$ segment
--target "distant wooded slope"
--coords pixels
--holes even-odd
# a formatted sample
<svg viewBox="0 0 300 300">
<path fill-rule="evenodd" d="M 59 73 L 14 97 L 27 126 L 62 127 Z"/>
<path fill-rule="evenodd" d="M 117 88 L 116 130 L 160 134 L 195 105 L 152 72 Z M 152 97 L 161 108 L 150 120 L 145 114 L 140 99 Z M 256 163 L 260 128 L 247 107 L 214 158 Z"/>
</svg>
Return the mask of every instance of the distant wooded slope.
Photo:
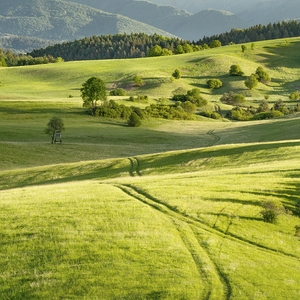
<svg viewBox="0 0 300 300">
<path fill-rule="evenodd" d="M 55 0 L 15 0 L 6 2 L 1 5 L 0 20 L 0 36 L 7 33 L 15 35 L 35 37 L 47 39 L 66 40 L 71 40 L 93 35 L 104 35 L 121 33 L 142 32 L 149 34 L 155 33 L 166 36 L 175 36 L 165 31 L 132 19 L 119 15 L 108 13 L 86 6 L 70 2 Z"/>
</svg>

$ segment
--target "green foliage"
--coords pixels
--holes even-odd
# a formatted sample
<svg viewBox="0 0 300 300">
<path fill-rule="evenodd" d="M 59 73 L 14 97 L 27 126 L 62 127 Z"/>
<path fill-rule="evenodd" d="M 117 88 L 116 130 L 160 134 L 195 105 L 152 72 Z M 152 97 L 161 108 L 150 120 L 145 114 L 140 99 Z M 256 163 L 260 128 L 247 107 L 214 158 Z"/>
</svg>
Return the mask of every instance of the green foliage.
<svg viewBox="0 0 300 300">
<path fill-rule="evenodd" d="M 164 56 L 168 56 L 173 54 L 172 51 L 166 48 L 162 49 L 159 45 L 156 45 L 150 49 L 147 54 L 148 57 Z"/>
<path fill-rule="evenodd" d="M 118 89 L 111 90 L 109 93 L 110 96 L 126 96 L 126 92 L 125 90 L 121 88 L 116 88 Z"/>
<path fill-rule="evenodd" d="M 257 77 L 256 76 L 252 74 L 250 77 L 248 77 L 244 83 L 245 83 L 245 86 L 251 90 L 257 87 L 258 83 Z"/>
<path fill-rule="evenodd" d="M 203 110 L 201 113 L 201 115 L 206 117 L 209 118 L 216 119 L 220 119 L 222 118 L 221 115 L 215 112 L 210 111 L 206 110 Z"/>
<path fill-rule="evenodd" d="M 198 107 L 204 106 L 208 103 L 206 99 L 204 99 L 201 95 L 200 89 L 196 88 L 193 89 L 186 92 L 186 94 L 184 94 L 185 90 L 183 88 L 179 88 L 174 91 L 173 90 L 173 95 L 172 100 L 177 101 L 183 102 L 188 101 L 194 104 Z M 179 93 L 184 93 L 182 94 L 177 94 Z"/>
<path fill-rule="evenodd" d="M 133 111 L 129 117 L 128 124 L 129 127 L 137 127 L 141 126 L 142 122 L 141 123 L 141 118 L 134 112 Z"/>
<path fill-rule="evenodd" d="M 173 71 L 172 76 L 176 79 L 180 79 L 181 77 L 181 72 L 177 67 L 174 72 Z"/>
<path fill-rule="evenodd" d="M 49 55 L 45 55 L 42 57 L 33 57 L 29 55 L 20 54 L 16 54 L 9 50 L 5 51 L 2 49 L 0 49 L 0 67 L 24 66 L 31 65 L 35 65 L 53 63 L 57 62 L 58 58 L 55 59 L 53 56 Z"/>
<path fill-rule="evenodd" d="M 244 76 L 244 73 L 239 65 L 232 65 L 230 68 L 229 72 L 231 76 Z"/>
<path fill-rule="evenodd" d="M 268 101 L 266 100 L 262 100 L 259 105 L 257 112 L 266 112 L 270 110 L 269 107 Z"/>
<path fill-rule="evenodd" d="M 80 89 L 81 93 L 81 96 L 83 100 L 83 107 L 96 107 L 97 103 L 98 100 L 105 101 L 106 101 L 106 88 L 104 82 L 104 81 L 99 78 L 94 76 L 95 77 L 88 78 L 86 82 L 82 84 L 82 88 Z"/>
<path fill-rule="evenodd" d="M 280 117 L 284 115 L 282 112 L 275 110 L 270 110 L 272 111 L 262 112 L 261 112 L 255 115 L 250 119 L 252 120 L 261 120 L 275 118 Z"/>
<path fill-rule="evenodd" d="M 221 47 L 222 43 L 218 40 L 213 40 L 210 44 L 210 48 L 212 48 Z"/>
<path fill-rule="evenodd" d="M 258 67 L 256 70 L 255 75 L 256 75 L 259 82 L 265 83 L 271 81 L 271 78 L 269 74 L 265 71 L 263 67 Z"/>
<path fill-rule="evenodd" d="M 222 83 L 221 80 L 217 79 L 211 79 L 207 81 L 207 84 L 210 89 L 214 89 L 222 87 Z"/>
<path fill-rule="evenodd" d="M 230 114 L 230 118 L 234 120 L 243 121 L 248 121 L 252 116 L 251 112 L 248 110 L 243 110 L 242 108 L 238 107 L 237 107 L 233 109 Z"/>
<path fill-rule="evenodd" d="M 300 92 L 296 91 L 292 93 L 291 93 L 289 97 L 290 100 L 295 101 L 293 100 L 298 100 L 300 97 L 299 93 Z"/>
<path fill-rule="evenodd" d="M 50 135 L 52 138 L 51 144 L 52 143 L 53 143 L 56 132 L 60 131 L 64 131 L 65 129 L 64 122 L 61 117 L 55 116 L 53 116 L 49 121 L 46 128 L 44 130 L 45 133 Z"/>
<path fill-rule="evenodd" d="M 181 106 L 172 106 L 160 104 L 151 104 L 150 106 L 146 107 L 145 111 L 145 115 L 149 117 L 156 118 L 160 118 L 172 120 L 195 120 L 194 116 L 190 113 L 186 112 Z"/>
<path fill-rule="evenodd" d="M 231 91 L 228 93 L 224 93 L 222 97 L 220 99 L 221 102 L 225 104 L 237 106 L 242 105 L 246 103 L 246 100 L 244 96 L 240 94 L 235 94 L 235 93 Z"/>
<path fill-rule="evenodd" d="M 275 102 L 273 107 L 275 111 L 282 111 L 284 108 L 285 104 L 282 99 L 280 99 Z"/>
<path fill-rule="evenodd" d="M 242 52 L 245 52 L 247 49 L 246 45 L 242 45 L 241 48 L 242 48 Z"/>
<path fill-rule="evenodd" d="M 102 117 L 113 118 L 119 118 L 127 120 L 132 113 L 133 112 L 132 108 L 122 104 L 120 105 L 116 102 L 114 100 L 110 100 L 109 102 L 102 105 L 98 107 L 94 107 L 93 110 L 93 115 Z"/>
<path fill-rule="evenodd" d="M 191 114 L 195 112 L 197 107 L 197 106 L 189 101 L 186 101 L 181 104 L 183 105 L 181 105 L 184 110 L 185 111 Z"/>
<path fill-rule="evenodd" d="M 295 235 L 296 237 L 300 237 L 300 226 L 298 225 L 296 225 L 295 228 Z"/>
<path fill-rule="evenodd" d="M 162 56 L 173 55 L 171 49 L 181 48 L 183 54 L 184 52 L 182 46 L 188 42 L 173 38 L 166 38 L 160 35 L 148 35 L 144 33 L 133 33 L 131 34 L 122 34 L 94 36 L 63 43 L 58 43 L 54 45 L 33 50 L 30 54 L 34 57 L 48 55 L 59 56 L 63 58 L 67 61 L 81 60 L 114 59 L 135 58 Z"/>
<path fill-rule="evenodd" d="M 253 41 L 251 44 L 251 50 L 254 50 L 255 48 L 255 43 Z"/>
<path fill-rule="evenodd" d="M 143 85 L 143 80 L 137 75 L 136 74 L 133 78 L 133 80 L 136 86 L 140 86 Z"/>
<path fill-rule="evenodd" d="M 275 224 L 278 220 L 278 216 L 284 214 L 285 214 L 285 209 L 283 206 L 281 202 L 273 200 L 269 200 L 262 203 L 263 210 L 259 213 L 262 215 L 264 221 L 266 222 Z"/>
</svg>

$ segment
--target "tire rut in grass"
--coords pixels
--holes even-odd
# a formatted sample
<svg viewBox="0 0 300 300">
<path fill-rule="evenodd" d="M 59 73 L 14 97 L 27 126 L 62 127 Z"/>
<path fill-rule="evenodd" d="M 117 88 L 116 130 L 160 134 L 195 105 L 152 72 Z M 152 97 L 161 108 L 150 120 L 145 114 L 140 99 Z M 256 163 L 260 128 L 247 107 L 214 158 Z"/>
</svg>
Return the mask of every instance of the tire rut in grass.
<svg viewBox="0 0 300 300">
<path fill-rule="evenodd" d="M 140 164 L 139 160 L 135 157 L 131 158 L 128 158 L 128 159 L 130 162 L 130 168 L 129 172 L 130 176 L 135 177 L 135 172 L 138 176 L 142 176 L 140 172 Z"/>
<path fill-rule="evenodd" d="M 176 208 L 155 198 L 147 193 L 143 191 L 141 191 L 137 188 L 131 185 L 121 185 L 125 188 L 128 188 L 134 191 L 138 194 L 147 199 L 151 201 L 152 204 L 155 203 L 160 206 L 164 207 L 165 212 L 175 214 L 179 218 L 188 224 L 196 226 L 199 229 L 203 230 L 212 234 L 215 234 L 222 238 L 226 238 L 238 243 L 242 245 L 250 246 L 255 248 L 258 250 L 262 251 L 278 256 L 284 256 L 285 258 L 289 258 L 295 260 L 300 261 L 300 258 L 296 256 L 286 252 L 275 249 L 273 249 L 246 239 L 234 234 L 229 232 L 229 227 L 231 223 L 225 231 L 223 231 L 217 228 L 213 228 L 203 223 L 197 219 L 187 215 L 179 212 Z M 120 188 L 121 186 L 115 185 Z M 148 203 L 147 204 L 154 206 Z"/>
<path fill-rule="evenodd" d="M 214 145 L 219 141 L 220 141 L 220 137 L 214 133 L 214 130 L 210 130 L 206 133 L 209 135 L 213 137 L 215 139 L 207 146 L 210 147 Z"/>
<path fill-rule="evenodd" d="M 207 287 L 205 291 L 204 299 L 229 299 L 231 290 L 228 280 L 223 276 L 216 264 L 211 259 L 205 249 L 201 246 L 196 237 L 194 232 L 191 227 L 186 221 L 186 218 L 174 210 L 161 203 L 150 198 L 137 190 L 137 189 L 127 185 L 122 185 L 116 184 L 114 186 L 120 189 L 125 193 L 158 211 L 168 216 L 176 228 L 184 244 L 191 255 L 197 268 L 200 277 L 203 283 L 207 282 Z"/>
</svg>

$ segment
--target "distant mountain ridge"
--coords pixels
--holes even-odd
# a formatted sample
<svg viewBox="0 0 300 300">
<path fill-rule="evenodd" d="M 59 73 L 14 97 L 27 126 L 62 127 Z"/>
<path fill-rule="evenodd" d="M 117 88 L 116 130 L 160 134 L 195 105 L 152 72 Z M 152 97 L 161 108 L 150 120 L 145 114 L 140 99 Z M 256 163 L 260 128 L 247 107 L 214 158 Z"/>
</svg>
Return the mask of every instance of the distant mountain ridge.
<svg viewBox="0 0 300 300">
<path fill-rule="evenodd" d="M 165 31 L 132 19 L 123 16 L 105 12 L 86 6 L 75 3 L 57 0 L 15 0 L 11 2 L 7 2 L 1 7 L 0 16 L 0 36 L 8 33 L 14 35 L 36 37 L 46 39 L 67 40 L 71 40 L 93 35 L 104 35 L 121 33 L 142 32 L 148 34 L 152 34 L 156 33 L 161 35 L 174 37 L 175 36 Z"/>
<path fill-rule="evenodd" d="M 247 27 L 247 24 L 243 20 L 231 13 L 218 10 L 206 10 L 196 14 L 193 14 L 181 9 L 171 6 L 161 6 L 148 1 L 138 0 L 112 0 L 108 1 L 104 0 L 65 0 L 69 2 L 84 3 L 91 7 L 117 14 L 121 14 L 135 20 L 141 21 L 152 26 L 157 27 L 173 34 L 185 40 L 198 40 L 204 36 L 206 36 L 221 33 L 219 32 L 229 31 L 233 28 L 243 29 Z"/>
</svg>

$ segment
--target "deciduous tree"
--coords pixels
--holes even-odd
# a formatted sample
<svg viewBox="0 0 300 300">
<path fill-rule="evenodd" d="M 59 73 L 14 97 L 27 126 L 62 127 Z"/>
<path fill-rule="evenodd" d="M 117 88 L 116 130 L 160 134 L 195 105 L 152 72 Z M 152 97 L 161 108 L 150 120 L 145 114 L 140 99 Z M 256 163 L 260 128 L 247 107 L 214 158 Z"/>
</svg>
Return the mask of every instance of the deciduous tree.
<svg viewBox="0 0 300 300">
<path fill-rule="evenodd" d="M 80 88 L 81 94 L 81 96 L 83 100 L 83 107 L 96 107 L 97 102 L 98 100 L 105 101 L 106 101 L 106 88 L 104 82 L 100 78 L 96 77 L 91 77 L 84 83 L 83 84 L 81 90 Z"/>
</svg>

